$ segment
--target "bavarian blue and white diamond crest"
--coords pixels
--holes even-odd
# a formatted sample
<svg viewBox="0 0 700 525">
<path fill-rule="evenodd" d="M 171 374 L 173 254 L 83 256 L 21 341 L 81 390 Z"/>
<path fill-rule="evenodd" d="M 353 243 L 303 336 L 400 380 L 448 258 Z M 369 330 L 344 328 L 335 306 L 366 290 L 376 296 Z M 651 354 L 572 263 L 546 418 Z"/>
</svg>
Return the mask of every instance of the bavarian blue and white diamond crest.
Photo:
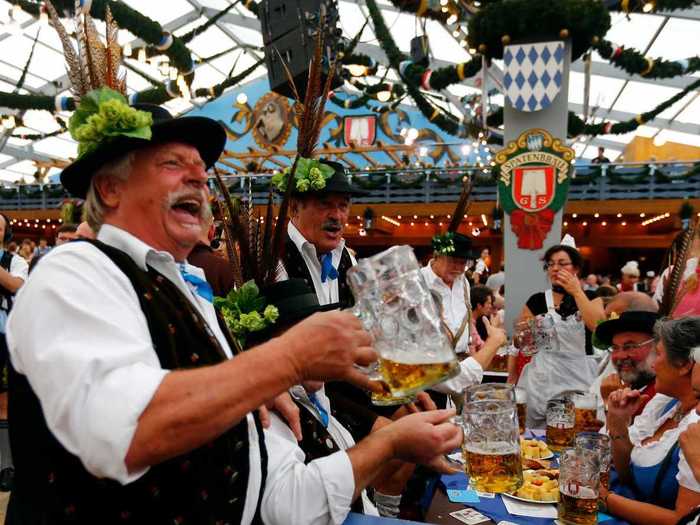
<svg viewBox="0 0 700 525">
<path fill-rule="evenodd" d="M 533 112 L 547 108 L 555 100 L 561 89 L 563 74 L 564 50 L 564 43 L 560 41 L 551 42 L 514 45 L 506 46 L 504 52 L 504 86 L 508 100 L 518 111 Z"/>
</svg>

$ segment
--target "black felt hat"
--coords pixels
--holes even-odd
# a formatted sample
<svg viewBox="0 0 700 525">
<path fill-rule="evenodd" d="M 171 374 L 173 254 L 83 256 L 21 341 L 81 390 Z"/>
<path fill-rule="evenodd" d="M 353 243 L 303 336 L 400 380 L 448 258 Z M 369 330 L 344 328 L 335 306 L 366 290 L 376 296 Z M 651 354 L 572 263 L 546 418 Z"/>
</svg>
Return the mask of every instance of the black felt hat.
<svg viewBox="0 0 700 525">
<path fill-rule="evenodd" d="M 321 159 L 319 159 L 320 162 L 333 168 L 335 173 L 327 180 L 324 189 L 304 192 L 295 192 L 295 196 L 312 195 L 317 196 L 329 194 L 333 193 L 359 197 L 367 195 L 367 192 L 352 184 L 348 180 L 348 176 L 346 168 L 338 162 Z"/>
<path fill-rule="evenodd" d="M 645 333 L 653 335 L 654 331 L 654 326 L 659 318 L 658 314 L 654 312 L 640 311 L 624 311 L 618 318 L 605 321 L 596 327 L 595 336 L 596 340 L 608 347 L 612 345 L 612 339 L 616 334 L 624 332 L 632 332 Z"/>
<path fill-rule="evenodd" d="M 473 249 L 471 238 L 465 235 L 455 232 L 451 233 L 439 234 L 433 237 L 432 243 L 434 251 L 439 255 L 447 256 L 466 260 L 471 259 L 476 259 L 478 255 Z"/>
<path fill-rule="evenodd" d="M 60 176 L 61 183 L 74 197 L 85 198 L 93 175 L 106 163 L 130 152 L 156 143 L 178 142 L 188 144 L 196 148 L 208 169 L 215 164 L 224 149 L 227 138 L 224 128 L 215 120 L 205 117 L 181 117 L 175 118 L 165 109 L 159 106 L 150 104 L 133 104 L 133 108 L 151 113 L 153 119 L 151 140 L 122 136 L 117 136 L 103 142 L 95 149 L 81 156 L 63 170 Z"/>
</svg>

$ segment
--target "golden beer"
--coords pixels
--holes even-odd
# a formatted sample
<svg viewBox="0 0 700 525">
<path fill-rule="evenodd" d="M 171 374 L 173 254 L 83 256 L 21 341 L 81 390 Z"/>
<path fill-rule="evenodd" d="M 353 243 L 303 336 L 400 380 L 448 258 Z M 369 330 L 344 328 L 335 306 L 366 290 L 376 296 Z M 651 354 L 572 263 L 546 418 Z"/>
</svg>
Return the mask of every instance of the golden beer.
<svg viewBox="0 0 700 525">
<path fill-rule="evenodd" d="M 547 425 L 546 428 L 546 442 L 550 449 L 554 451 L 560 451 L 565 448 L 573 446 L 576 434 L 575 427 L 566 428 Z"/>
<path fill-rule="evenodd" d="M 496 493 L 513 492 L 521 486 L 523 481 L 521 458 L 518 451 L 503 454 L 487 453 L 471 450 L 468 446 L 464 448 L 466 470 L 470 478 L 471 486 L 478 491 Z"/>
<path fill-rule="evenodd" d="M 487 369 L 488 371 L 501 372 L 507 372 L 508 355 L 502 355 L 496 354 L 493 358 L 490 365 Z"/>
<path fill-rule="evenodd" d="M 600 486 L 606 488 L 604 489 L 609 489 L 609 478 L 610 474 L 609 470 L 605 470 L 600 472 Z"/>
<path fill-rule="evenodd" d="M 586 487 L 579 487 L 578 495 L 569 495 L 564 487 L 560 487 L 560 499 L 558 505 L 558 517 L 559 521 L 566 525 L 595 525 L 597 522 L 597 497 L 594 491 Z"/>
<path fill-rule="evenodd" d="M 380 371 L 390 388 L 393 396 L 406 396 L 424 390 L 431 386 L 442 382 L 456 375 L 459 371 L 458 361 L 456 359 L 440 363 L 423 363 L 415 364 L 401 363 L 385 359 L 379 359 Z"/>
<path fill-rule="evenodd" d="M 382 388 L 382 392 L 371 392 L 371 401 L 374 406 L 391 406 L 408 404 L 415 400 L 415 397 L 405 396 L 398 397 L 393 395 L 389 386 L 384 380 L 378 380 L 377 382 Z"/>
<path fill-rule="evenodd" d="M 577 408 L 575 410 L 575 425 L 576 433 L 583 432 L 597 432 L 601 426 L 597 419 L 597 410 L 588 408 Z"/>
<path fill-rule="evenodd" d="M 518 420 L 519 428 L 519 432 L 522 436 L 526 429 L 525 423 L 526 425 L 527 409 L 527 403 L 517 403 L 516 406 Z"/>
</svg>

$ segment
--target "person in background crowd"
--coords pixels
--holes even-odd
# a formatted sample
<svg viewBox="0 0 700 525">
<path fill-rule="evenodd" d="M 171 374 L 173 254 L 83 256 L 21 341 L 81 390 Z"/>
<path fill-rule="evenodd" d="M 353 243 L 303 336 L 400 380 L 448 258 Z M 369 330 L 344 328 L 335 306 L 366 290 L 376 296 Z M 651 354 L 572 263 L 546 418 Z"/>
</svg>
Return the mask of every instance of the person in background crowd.
<svg viewBox="0 0 700 525">
<path fill-rule="evenodd" d="M 501 262 L 499 272 L 494 273 L 490 275 L 486 281 L 485 285 L 495 292 L 498 293 L 500 289 L 505 283 L 505 267 L 503 262 Z"/>
<path fill-rule="evenodd" d="M 601 415 L 611 393 L 625 387 L 629 387 L 644 393 L 650 400 L 655 394 L 655 375 L 653 367 L 654 325 L 658 319 L 657 308 L 653 300 L 640 292 L 622 292 L 606 308 L 606 313 L 611 318 L 598 326 L 595 333 L 596 344 L 603 345 L 610 353 L 609 364 L 589 388 L 599 396 L 599 417 Z M 646 403 L 640 403 L 635 418 L 643 409 Z"/>
<path fill-rule="evenodd" d="M 613 300 L 615 296 L 619 293 L 617 288 L 613 286 L 609 285 L 603 285 L 601 284 L 596 291 L 596 296 L 602 299 L 604 306 L 606 306 Z"/>
<path fill-rule="evenodd" d="M 610 159 L 608 159 L 605 155 L 605 151 L 604 147 L 600 146 L 602 147 L 598 147 L 598 152 L 597 156 L 592 159 L 590 163 L 597 164 L 610 163 Z"/>
<path fill-rule="evenodd" d="M 640 276 L 639 266 L 637 261 L 628 261 L 621 269 L 621 280 L 617 287 L 619 291 L 625 292 L 626 291 L 636 291 Z"/>
<path fill-rule="evenodd" d="M 15 241 L 11 241 L 5 248 L 8 252 L 13 254 L 17 254 L 18 249 L 18 245 Z"/>
<path fill-rule="evenodd" d="M 483 322 L 483 317 L 490 318 L 496 312 L 494 307 L 495 297 L 494 292 L 486 286 L 482 285 L 477 285 L 471 288 L 470 293 L 472 314 L 471 319 L 471 326 L 472 324 L 470 347 L 473 353 L 481 349 L 484 341 L 488 335 Z"/>
<path fill-rule="evenodd" d="M 32 248 L 32 244 L 30 240 L 24 239 L 21 243 L 18 252 L 19 256 L 23 258 L 29 265 L 33 256 L 34 251 Z"/>
<path fill-rule="evenodd" d="M 73 240 L 78 238 L 76 231 L 77 229 L 77 225 L 70 223 L 65 223 L 60 226 L 57 231 L 56 240 L 55 245 L 59 246 Z M 29 273 L 32 273 L 34 269 L 43 256 L 44 255 L 36 254 L 32 258 L 29 264 Z"/>
<path fill-rule="evenodd" d="M 475 268 L 473 274 L 474 284 L 482 284 L 486 282 L 490 273 L 490 267 L 491 261 L 489 248 L 483 248 L 481 252 L 480 257 L 476 262 Z"/>
<path fill-rule="evenodd" d="M 220 297 L 225 297 L 234 287 L 234 276 L 232 266 L 229 261 L 215 254 L 211 247 L 211 243 L 215 233 L 215 224 L 212 216 L 203 229 L 199 241 L 192 250 L 188 257 L 188 262 L 193 265 L 203 269 L 207 282 L 211 285 L 214 295 Z"/>
<path fill-rule="evenodd" d="M 518 356 L 509 356 L 508 380 L 527 390 L 527 426 L 531 428 L 544 428 L 546 402 L 566 391 L 575 390 L 587 391 L 597 375 L 597 364 L 592 356 L 591 333 L 605 317 L 602 301 L 591 292 L 583 292 L 578 275 L 583 265 L 583 258 L 575 247 L 573 238 L 566 235 L 561 244 L 550 247 L 543 256 L 544 268 L 552 288 L 532 295 L 523 307 L 518 322 L 539 316 L 542 320 L 542 329 L 546 334 L 547 348 L 540 348 L 518 377 Z"/>
<path fill-rule="evenodd" d="M 40 257 L 48 253 L 52 249 L 48 244 L 48 240 L 45 238 L 39 238 L 39 245 L 35 249 L 33 253 L 33 257 Z"/>
<path fill-rule="evenodd" d="M 598 276 L 594 274 L 589 274 L 586 278 L 583 287 L 584 291 L 591 291 L 595 292 L 599 287 L 598 280 Z"/>
<path fill-rule="evenodd" d="M 632 388 L 623 388 L 612 393 L 609 398 L 607 423 L 612 446 L 614 464 L 619 483 L 611 477 L 611 490 L 600 487 L 599 503 L 605 512 L 634 524 L 674 525 L 692 509 L 700 504 L 700 483 L 696 480 L 678 443 L 679 436 L 688 425 L 700 419 L 694 410 L 697 400 L 692 385 L 693 352 L 700 346 L 700 317 L 660 321 L 655 326 L 656 344 L 654 366 L 656 374 L 656 394 L 649 402 L 646 395 Z M 648 402 L 641 414 L 632 421 L 633 416 L 643 402 Z"/>
<path fill-rule="evenodd" d="M 78 238 L 82 239 L 86 239 L 93 240 L 97 238 L 97 236 L 95 232 L 88 222 L 89 221 L 82 221 L 78 226 L 76 231 Z"/>
<path fill-rule="evenodd" d="M 78 238 L 76 231 L 78 227 L 76 224 L 69 223 L 65 223 L 60 226 L 57 230 L 55 245 L 59 246 L 68 242 L 74 240 Z"/>
</svg>

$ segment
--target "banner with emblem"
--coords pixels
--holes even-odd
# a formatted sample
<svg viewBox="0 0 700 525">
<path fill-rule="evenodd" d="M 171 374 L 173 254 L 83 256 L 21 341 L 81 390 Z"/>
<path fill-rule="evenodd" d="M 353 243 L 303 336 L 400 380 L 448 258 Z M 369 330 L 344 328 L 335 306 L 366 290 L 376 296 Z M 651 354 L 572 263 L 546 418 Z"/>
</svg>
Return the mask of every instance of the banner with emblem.
<svg viewBox="0 0 700 525">
<path fill-rule="evenodd" d="M 376 139 L 376 115 L 361 115 L 357 116 L 347 116 L 343 117 L 343 136 L 345 145 L 349 147 L 353 144 L 356 146 L 370 146 L 374 144 Z"/>
<path fill-rule="evenodd" d="M 564 68 L 565 49 L 563 41 L 510 45 L 504 47 L 504 71 L 503 84 L 506 96 L 512 106 L 519 111 L 528 112 L 537 112 L 550 106 L 561 90 Z"/>
<path fill-rule="evenodd" d="M 532 129 L 526 131 L 504 148 L 496 153 L 495 160 L 499 174 L 499 198 L 503 210 L 510 215 L 511 228 L 518 238 L 518 247 L 522 249 L 535 250 L 541 249 L 544 241 L 553 223 L 555 214 L 566 202 L 575 152 L 561 140 L 554 137 L 544 129 Z"/>
</svg>

